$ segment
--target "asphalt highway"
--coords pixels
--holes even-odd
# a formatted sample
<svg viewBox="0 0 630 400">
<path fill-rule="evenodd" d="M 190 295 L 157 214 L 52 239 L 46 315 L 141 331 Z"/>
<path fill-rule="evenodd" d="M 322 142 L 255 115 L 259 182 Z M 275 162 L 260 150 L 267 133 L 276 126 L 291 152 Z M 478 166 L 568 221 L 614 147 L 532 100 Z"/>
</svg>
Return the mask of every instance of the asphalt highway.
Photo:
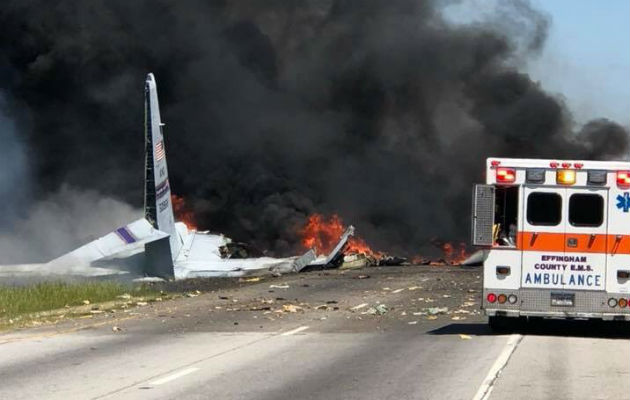
<svg viewBox="0 0 630 400">
<path fill-rule="evenodd" d="M 630 345 L 626 326 L 577 322 L 544 321 L 511 333 L 493 334 L 486 326 L 486 318 L 478 313 L 480 280 L 478 270 L 437 267 L 396 267 L 351 271 L 313 272 L 206 290 L 197 296 L 168 301 L 54 325 L 0 334 L 0 399 L 388 399 L 622 399 L 630 397 Z"/>
</svg>

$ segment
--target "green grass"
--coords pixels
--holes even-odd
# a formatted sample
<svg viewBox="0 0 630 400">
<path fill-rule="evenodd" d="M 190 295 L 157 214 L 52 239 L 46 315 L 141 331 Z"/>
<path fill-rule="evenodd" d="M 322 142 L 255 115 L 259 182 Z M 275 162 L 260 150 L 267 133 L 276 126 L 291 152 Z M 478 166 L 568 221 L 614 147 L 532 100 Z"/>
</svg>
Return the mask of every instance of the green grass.
<svg viewBox="0 0 630 400">
<path fill-rule="evenodd" d="M 85 305 L 84 301 L 88 300 L 90 304 L 114 300 L 122 294 L 128 293 L 135 297 L 154 294 L 153 290 L 144 286 L 133 286 L 115 282 L 88 282 L 78 283 L 47 282 L 24 286 L 0 286 L 0 319 L 9 319 L 33 313 L 49 311 L 66 307 Z"/>
</svg>

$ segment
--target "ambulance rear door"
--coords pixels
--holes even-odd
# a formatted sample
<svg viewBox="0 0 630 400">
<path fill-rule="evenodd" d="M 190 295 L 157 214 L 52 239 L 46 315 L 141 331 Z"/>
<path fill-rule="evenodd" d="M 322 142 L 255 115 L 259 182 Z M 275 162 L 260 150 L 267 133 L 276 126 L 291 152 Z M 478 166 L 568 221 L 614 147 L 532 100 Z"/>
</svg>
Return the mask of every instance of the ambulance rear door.
<svg viewBox="0 0 630 400">
<path fill-rule="evenodd" d="M 562 289 L 563 263 L 565 252 L 565 240 L 566 202 L 567 190 L 562 187 L 551 187 L 524 185 L 524 196 L 523 229 L 519 236 L 519 246 L 522 250 L 522 265 L 521 284 L 522 288 L 555 289 Z"/>
<path fill-rule="evenodd" d="M 568 290 L 604 290 L 606 281 L 608 205 L 608 188 L 567 188 L 566 202 L 568 207 L 567 220 L 565 228 L 565 256 L 563 278 L 564 288 Z"/>
</svg>

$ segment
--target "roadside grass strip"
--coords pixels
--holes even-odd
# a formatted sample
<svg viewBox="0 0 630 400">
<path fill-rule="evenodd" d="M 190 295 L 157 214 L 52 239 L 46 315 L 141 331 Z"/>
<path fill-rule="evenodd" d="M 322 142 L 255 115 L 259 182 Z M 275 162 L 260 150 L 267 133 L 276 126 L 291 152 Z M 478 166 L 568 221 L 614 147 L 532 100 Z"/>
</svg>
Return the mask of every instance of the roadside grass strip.
<svg viewBox="0 0 630 400">
<path fill-rule="evenodd" d="M 0 329 L 5 325 L 9 325 L 20 320 L 37 319 L 36 313 L 44 313 L 60 309 L 66 309 L 81 306 L 88 306 L 104 302 L 115 300 L 121 296 L 151 296 L 156 294 L 155 290 L 144 286 L 135 286 L 114 282 L 87 282 L 75 283 L 53 282 L 43 282 L 25 286 L 0 286 Z"/>
</svg>

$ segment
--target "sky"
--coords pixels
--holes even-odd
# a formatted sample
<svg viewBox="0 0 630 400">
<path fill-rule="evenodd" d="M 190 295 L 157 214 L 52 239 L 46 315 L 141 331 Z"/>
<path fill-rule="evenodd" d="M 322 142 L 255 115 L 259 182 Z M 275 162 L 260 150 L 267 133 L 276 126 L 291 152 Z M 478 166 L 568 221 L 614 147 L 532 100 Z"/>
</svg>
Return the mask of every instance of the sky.
<svg viewBox="0 0 630 400">
<path fill-rule="evenodd" d="M 630 126 L 630 0 L 531 0 L 530 4 L 536 9 L 548 15 L 551 22 L 546 43 L 540 54 L 527 60 L 524 69 L 549 92 L 562 98 L 569 107 L 578 126 L 594 118 L 607 118 L 626 126 Z M 451 19 L 460 22 L 476 21 L 488 14 L 497 0 L 466 0 L 449 10 Z"/>
<path fill-rule="evenodd" d="M 534 0 L 532 4 L 550 15 L 552 19 L 547 43 L 540 57 L 529 64 L 528 70 L 534 79 L 539 81 L 549 91 L 563 94 L 577 122 L 583 122 L 591 118 L 604 117 L 614 120 L 626 126 L 630 125 L 630 0 Z"/>
</svg>

